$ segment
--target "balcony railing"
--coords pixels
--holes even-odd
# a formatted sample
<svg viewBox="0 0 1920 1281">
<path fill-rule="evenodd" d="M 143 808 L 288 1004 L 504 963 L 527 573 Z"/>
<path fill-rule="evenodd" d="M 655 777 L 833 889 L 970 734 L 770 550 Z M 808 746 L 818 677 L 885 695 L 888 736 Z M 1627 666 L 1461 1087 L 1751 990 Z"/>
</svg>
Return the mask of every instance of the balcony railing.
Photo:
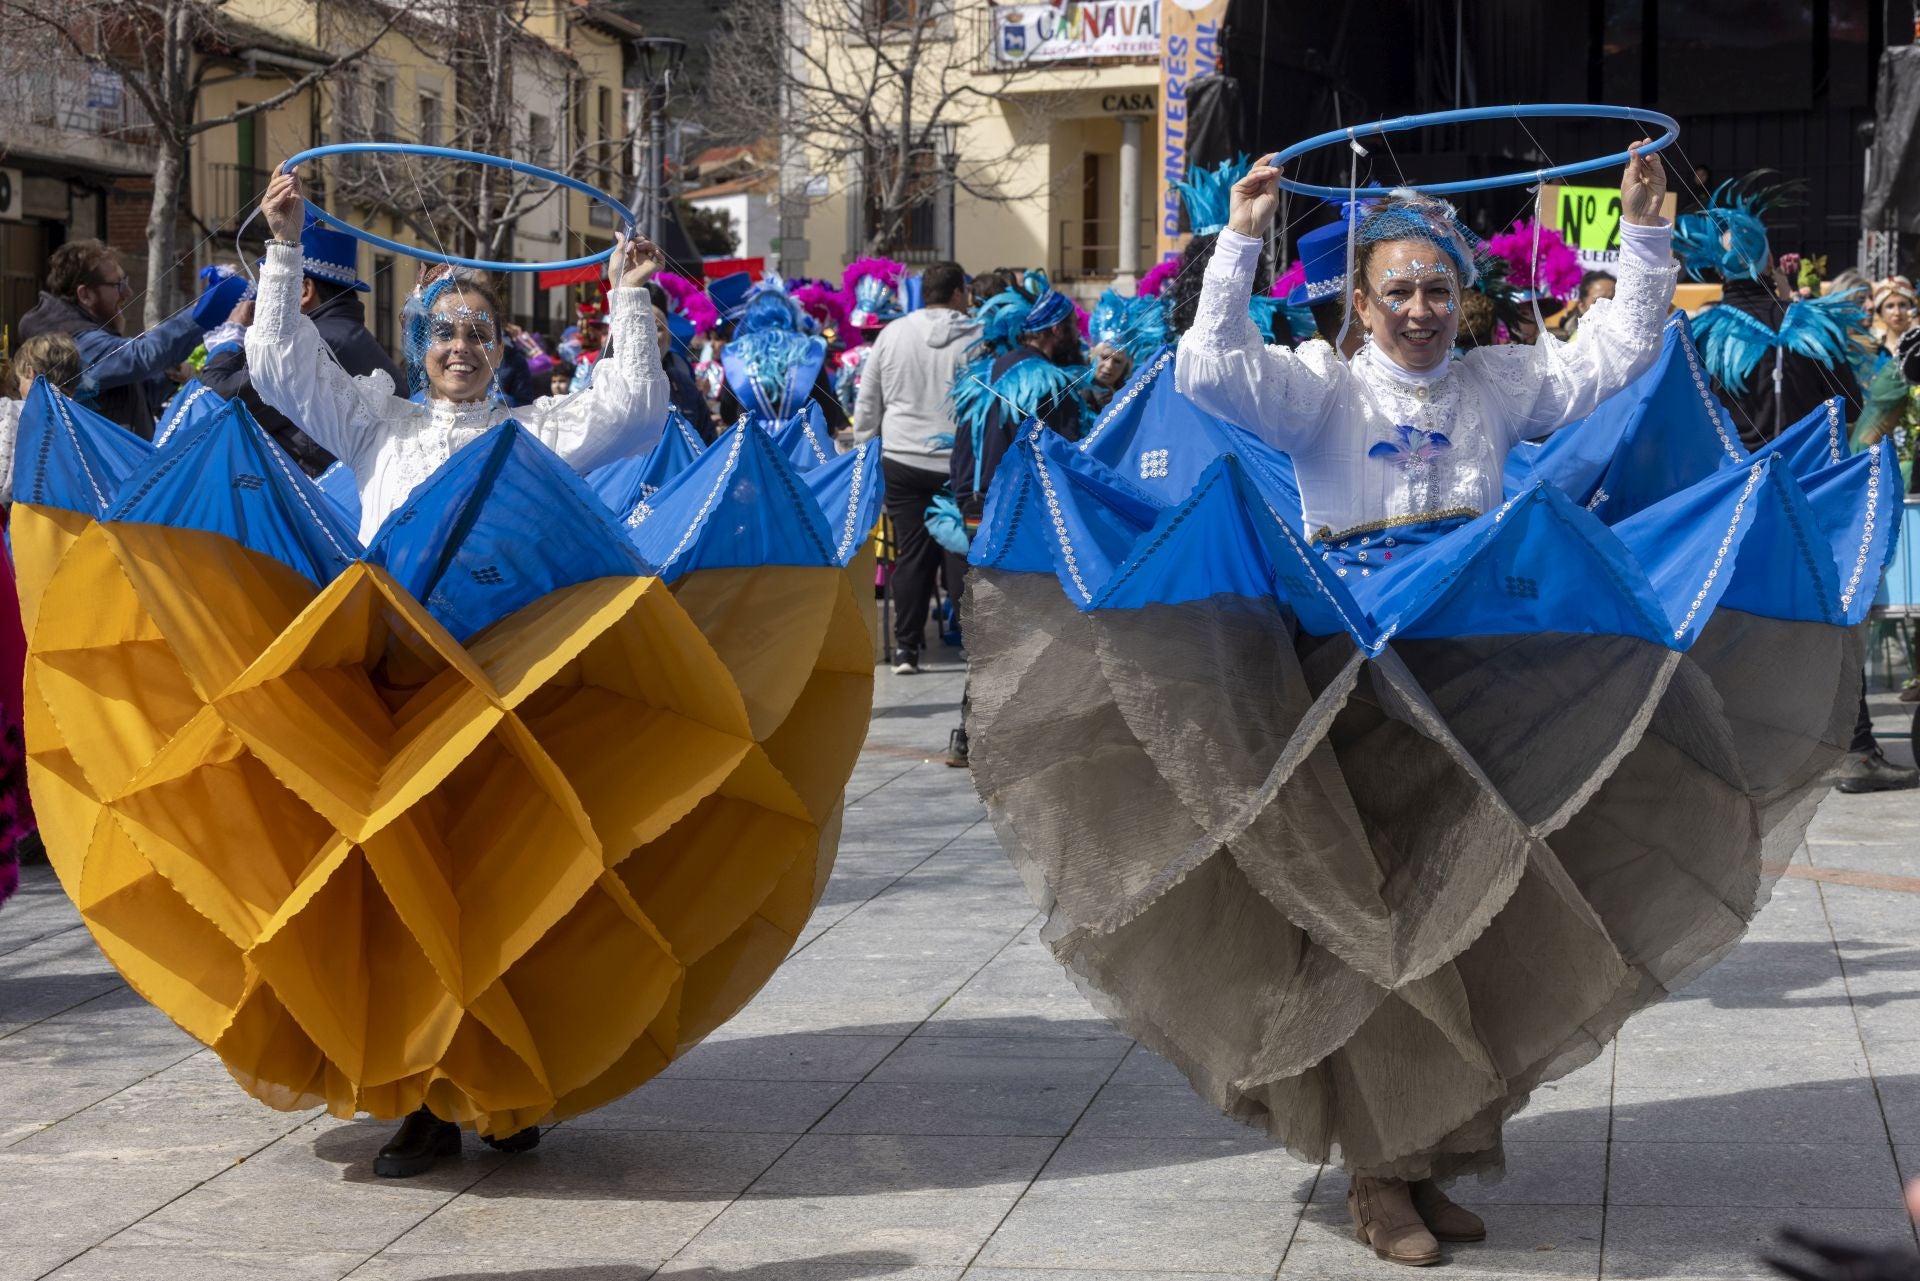
<svg viewBox="0 0 1920 1281">
<path fill-rule="evenodd" d="M 1053 271 L 1057 280 L 1110 279 L 1118 273 L 1121 229 L 1118 219 L 1096 219 L 1074 218 L 1059 220 L 1055 239 Z M 1153 261 L 1154 220 L 1149 217 L 1142 219 L 1136 230 L 1140 268 L 1143 272 Z"/>
<path fill-rule="evenodd" d="M 151 118 L 116 73 L 49 50 L 29 52 L 16 48 L 8 53 L 0 67 L 0 121 L 10 128 L 69 131 L 143 146 L 151 144 Z"/>
</svg>

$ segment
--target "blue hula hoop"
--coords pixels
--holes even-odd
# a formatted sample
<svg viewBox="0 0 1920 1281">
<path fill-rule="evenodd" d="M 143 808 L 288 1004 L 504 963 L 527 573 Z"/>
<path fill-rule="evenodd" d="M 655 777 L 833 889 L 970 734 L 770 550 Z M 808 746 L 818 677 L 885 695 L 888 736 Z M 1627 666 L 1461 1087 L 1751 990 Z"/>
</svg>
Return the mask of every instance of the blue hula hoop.
<svg viewBox="0 0 1920 1281">
<path fill-rule="evenodd" d="M 571 189 L 607 205 L 623 222 L 631 234 L 638 222 L 626 205 L 587 183 L 526 162 L 469 151 L 429 145 L 392 142 L 333 143 L 299 152 L 281 165 L 282 172 L 311 160 L 337 155 L 377 153 L 416 155 L 470 162 L 520 173 Z M 580 268 L 604 263 L 612 256 L 612 248 L 599 253 L 556 262 L 531 264 L 490 261 L 440 253 L 393 240 L 347 223 L 309 201 L 305 206 L 315 219 L 375 247 L 417 259 L 491 272 L 531 272 Z"/>
<path fill-rule="evenodd" d="M 1674 117 L 1643 108 L 1573 103 L 1470 108 L 1405 116 L 1328 131 L 1290 146 L 1276 154 L 1272 163 L 1280 166 L 1300 156 L 1332 144 L 1428 126 L 1536 117 L 1617 119 L 1662 126 L 1664 133 L 1642 150 L 1642 155 L 1660 152 L 1679 138 L 1680 128 Z M 1600 158 L 1488 178 L 1419 185 L 1418 190 L 1431 195 L 1447 195 L 1512 186 L 1529 185 L 1626 164 L 1632 153 L 1624 150 Z M 1338 201 L 1353 196 L 1384 197 L 1394 189 L 1382 186 L 1334 187 L 1301 182 L 1282 176 L 1278 185 L 1291 192 Z"/>
</svg>

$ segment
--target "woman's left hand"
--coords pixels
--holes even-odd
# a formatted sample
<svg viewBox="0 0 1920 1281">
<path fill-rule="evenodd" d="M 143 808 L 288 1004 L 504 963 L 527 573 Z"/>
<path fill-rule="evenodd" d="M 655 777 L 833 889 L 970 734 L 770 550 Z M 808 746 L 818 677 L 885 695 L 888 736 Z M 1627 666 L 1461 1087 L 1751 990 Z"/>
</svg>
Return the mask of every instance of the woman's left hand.
<svg viewBox="0 0 1920 1281">
<path fill-rule="evenodd" d="M 1657 153 L 1643 153 L 1640 149 L 1650 145 L 1650 140 L 1643 139 L 1629 148 L 1630 159 L 1624 171 L 1620 188 L 1622 216 L 1627 223 L 1646 226 L 1659 225 L 1663 220 L 1662 207 L 1667 191 L 1665 163 Z"/>
<path fill-rule="evenodd" d="M 648 238 L 638 236 L 629 240 L 623 233 L 616 233 L 612 255 L 608 262 L 608 281 L 616 287 L 638 287 L 666 265 L 664 255 Z"/>
</svg>

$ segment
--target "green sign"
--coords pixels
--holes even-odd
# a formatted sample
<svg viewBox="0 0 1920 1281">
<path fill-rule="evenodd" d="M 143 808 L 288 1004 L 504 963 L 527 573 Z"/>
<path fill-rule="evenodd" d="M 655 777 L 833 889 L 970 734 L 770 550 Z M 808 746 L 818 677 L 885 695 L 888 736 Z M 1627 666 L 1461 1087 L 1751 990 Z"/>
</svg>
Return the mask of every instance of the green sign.
<svg viewBox="0 0 1920 1281">
<path fill-rule="evenodd" d="M 1618 188 L 1560 186 L 1553 189 L 1554 198 L 1552 223 L 1572 248 L 1585 253 L 1618 251 L 1621 216 L 1621 199 Z"/>
</svg>

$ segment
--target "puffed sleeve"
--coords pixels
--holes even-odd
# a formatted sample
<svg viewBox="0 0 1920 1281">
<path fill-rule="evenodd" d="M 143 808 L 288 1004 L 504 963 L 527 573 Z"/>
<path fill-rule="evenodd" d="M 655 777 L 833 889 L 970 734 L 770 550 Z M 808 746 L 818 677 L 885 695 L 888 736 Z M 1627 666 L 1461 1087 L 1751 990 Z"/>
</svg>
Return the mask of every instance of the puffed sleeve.
<svg viewBox="0 0 1920 1281">
<path fill-rule="evenodd" d="M 643 453 L 659 440 L 666 422 L 671 393 L 659 352 L 650 299 L 644 287 L 621 287 L 610 292 L 610 349 L 595 365 L 590 386 L 563 397 L 541 397 L 515 413 L 516 418 L 578 472 L 584 472 L 610 461 Z"/>
<path fill-rule="evenodd" d="M 1542 334 L 1537 344 L 1477 348 L 1463 357 L 1463 363 L 1481 375 L 1499 409 L 1493 423 L 1503 448 L 1556 429 L 1582 417 L 1651 367 L 1659 352 L 1679 270 L 1670 251 L 1671 225 L 1664 222 L 1654 226 L 1623 224 L 1615 297 L 1596 302 L 1581 322 L 1575 338 L 1564 341 Z"/>
<path fill-rule="evenodd" d="M 1179 341 L 1175 387 L 1203 410 L 1250 430 L 1280 448 L 1296 453 L 1309 447 L 1337 397 L 1333 394 L 1349 374 L 1330 346 L 1311 343 L 1300 352 L 1266 344 L 1247 311 L 1261 241 L 1229 229 L 1221 232 L 1207 266 L 1194 325 Z"/>
<path fill-rule="evenodd" d="M 271 242 L 260 276 L 254 323 L 246 334 L 246 357 L 252 383 L 264 402 L 280 411 L 328 451 L 348 464 L 358 476 L 369 476 L 382 434 L 382 423 L 396 398 L 391 378 L 381 370 L 358 378 L 347 373 L 332 355 L 313 322 L 299 311 L 302 257 L 299 245 Z"/>
</svg>

